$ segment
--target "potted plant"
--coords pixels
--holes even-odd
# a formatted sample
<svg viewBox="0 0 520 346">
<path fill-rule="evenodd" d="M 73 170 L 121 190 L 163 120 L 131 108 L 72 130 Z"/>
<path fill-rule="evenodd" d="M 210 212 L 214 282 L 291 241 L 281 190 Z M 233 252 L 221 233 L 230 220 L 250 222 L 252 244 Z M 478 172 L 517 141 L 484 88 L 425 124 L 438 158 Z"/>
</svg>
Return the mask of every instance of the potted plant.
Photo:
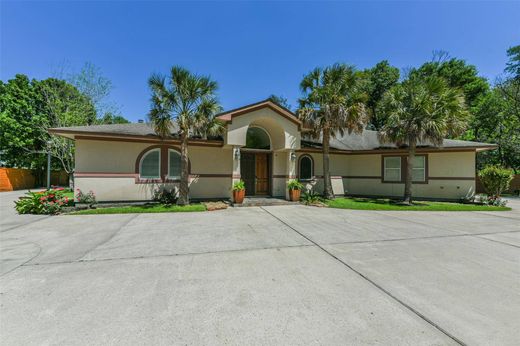
<svg viewBox="0 0 520 346">
<path fill-rule="evenodd" d="M 243 202 L 245 195 L 245 184 L 243 180 L 239 180 L 233 184 L 232 191 L 233 189 L 233 197 L 234 203 L 239 204 Z"/>
<path fill-rule="evenodd" d="M 299 201 L 300 197 L 301 191 L 304 187 L 298 180 L 290 180 L 288 183 L 289 194 L 291 202 L 292 201 Z"/>
</svg>

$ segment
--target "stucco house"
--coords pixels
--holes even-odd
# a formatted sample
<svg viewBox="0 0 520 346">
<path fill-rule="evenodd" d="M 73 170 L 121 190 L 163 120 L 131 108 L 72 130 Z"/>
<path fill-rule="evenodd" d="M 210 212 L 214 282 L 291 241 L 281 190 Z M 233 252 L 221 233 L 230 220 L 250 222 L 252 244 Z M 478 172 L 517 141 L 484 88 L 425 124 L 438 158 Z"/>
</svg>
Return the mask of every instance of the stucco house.
<svg viewBox="0 0 520 346">
<path fill-rule="evenodd" d="M 226 131 L 222 137 L 209 139 L 193 138 L 189 141 L 190 177 L 190 197 L 196 199 L 230 198 L 232 183 L 240 179 L 244 180 L 246 187 L 246 195 L 259 196 L 287 197 L 287 181 L 297 178 L 318 191 L 322 191 L 323 181 L 321 142 L 310 138 L 294 113 L 267 100 L 222 113 L 218 117 L 226 123 Z M 94 190 L 99 201 L 135 201 L 150 200 L 157 187 L 173 187 L 179 183 L 180 173 L 179 139 L 174 138 L 163 140 L 155 135 L 151 126 L 145 123 L 126 124 L 85 126 L 49 129 L 50 133 L 73 139 L 76 144 L 75 186 L 83 191 Z M 406 164 L 406 149 L 379 142 L 377 132 L 365 130 L 361 135 L 346 135 L 332 140 L 330 166 L 334 194 L 339 195 L 402 196 L 404 187 L 404 175 Z M 413 172 L 414 196 L 423 198 L 458 199 L 475 193 L 475 158 L 477 152 L 494 149 L 496 145 L 483 143 L 446 139 L 441 147 L 435 147 L 426 143 L 419 143 Z"/>
</svg>

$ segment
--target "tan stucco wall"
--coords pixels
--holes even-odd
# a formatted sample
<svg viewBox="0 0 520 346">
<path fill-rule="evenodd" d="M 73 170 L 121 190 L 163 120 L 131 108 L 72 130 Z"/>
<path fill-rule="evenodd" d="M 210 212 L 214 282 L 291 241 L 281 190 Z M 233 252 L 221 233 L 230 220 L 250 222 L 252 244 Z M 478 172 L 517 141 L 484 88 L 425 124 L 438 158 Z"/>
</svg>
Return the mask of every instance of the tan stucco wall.
<svg viewBox="0 0 520 346">
<path fill-rule="evenodd" d="M 131 175 L 135 174 L 135 163 L 139 154 L 153 143 L 124 142 L 95 140 L 76 140 L 76 173 L 94 173 L 100 176 L 76 177 L 76 187 L 86 191 L 93 190 L 100 201 L 129 200 L 150 200 L 154 189 L 164 185 L 158 184 L 138 184 Z M 441 153 L 428 153 L 428 174 L 430 178 L 427 184 L 413 184 L 413 194 L 417 197 L 442 198 L 456 199 L 474 194 L 475 188 L 475 152 L 443 152 Z M 342 155 L 332 154 L 330 161 L 331 176 L 335 177 L 333 183 L 334 194 L 398 196 L 403 194 L 404 183 L 381 183 L 381 154 L 361 155 Z M 233 167 L 238 165 L 234 159 L 232 147 L 222 147 L 190 146 L 189 151 L 191 165 L 190 196 L 194 198 L 229 198 L 231 194 Z M 287 191 L 286 186 L 288 180 L 298 172 L 295 168 L 302 154 L 310 155 L 314 162 L 314 175 L 318 177 L 306 185 L 322 193 L 323 185 L 322 154 L 298 152 L 296 162 L 290 160 L 291 150 L 283 149 L 273 152 L 273 173 L 272 184 L 272 192 L 274 196 L 285 196 Z M 198 175 L 221 175 L 219 176 L 200 176 Z M 116 174 L 127 175 L 122 177 Z"/>
<path fill-rule="evenodd" d="M 101 175 L 97 177 L 86 177 L 76 176 L 75 181 L 76 187 L 84 191 L 94 190 L 99 201 L 142 200 L 148 200 L 152 198 L 154 189 L 161 187 L 172 187 L 178 185 L 174 183 L 162 184 L 158 183 L 146 184 L 137 184 L 134 177 L 102 176 L 103 173 L 135 174 L 135 164 L 138 156 L 143 150 L 155 144 L 148 143 L 87 140 L 76 140 L 76 173 L 95 173 Z M 191 198 L 229 198 L 231 194 L 232 152 L 231 148 L 190 146 L 189 153 L 191 167 L 190 194 Z M 224 177 L 201 177 L 200 174 L 211 174 L 228 175 Z"/>
<path fill-rule="evenodd" d="M 470 152 L 454 152 L 428 153 L 428 174 L 430 178 L 427 184 L 413 184 L 413 193 L 415 197 L 457 199 L 473 195 L 475 191 L 475 181 L 455 178 L 475 178 L 475 152 Z M 331 176 L 342 176 L 342 185 L 345 194 L 361 195 L 401 196 L 404 191 L 404 183 L 382 183 L 381 174 L 381 155 L 376 154 L 368 155 L 331 155 L 330 162 Z M 314 174 L 319 177 L 323 176 L 322 161 L 322 153 L 303 153 L 299 152 L 298 156 L 305 154 L 310 155 L 314 161 Z M 315 190 L 321 193 L 323 189 L 323 182 L 321 178 L 317 178 L 314 182 L 308 183 L 309 187 L 313 186 Z M 333 179 L 333 185 L 334 193 L 338 195 L 341 184 Z"/>
<path fill-rule="evenodd" d="M 298 125 L 281 116 L 269 108 L 264 108 L 250 113 L 234 117 L 231 123 L 227 125 L 227 133 L 225 137 L 225 144 L 232 146 L 245 146 L 246 142 L 246 133 L 250 125 L 261 127 L 267 131 L 271 138 L 273 150 L 288 149 L 300 149 L 300 134 Z"/>
</svg>

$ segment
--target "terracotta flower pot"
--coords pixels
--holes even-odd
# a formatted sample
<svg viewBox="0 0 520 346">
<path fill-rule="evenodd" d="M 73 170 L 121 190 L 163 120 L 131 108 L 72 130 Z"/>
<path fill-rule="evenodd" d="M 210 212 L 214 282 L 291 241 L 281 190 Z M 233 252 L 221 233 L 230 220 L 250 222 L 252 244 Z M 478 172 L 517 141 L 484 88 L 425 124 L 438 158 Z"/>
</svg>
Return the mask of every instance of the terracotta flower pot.
<svg viewBox="0 0 520 346">
<path fill-rule="evenodd" d="M 243 203 L 243 202 L 245 195 L 245 189 L 241 189 L 243 190 L 234 190 L 233 193 L 233 197 L 234 203 L 239 204 Z"/>
<path fill-rule="evenodd" d="M 289 193 L 290 199 L 291 201 L 295 202 L 300 200 L 300 196 L 301 192 L 299 189 L 289 189 Z"/>
</svg>

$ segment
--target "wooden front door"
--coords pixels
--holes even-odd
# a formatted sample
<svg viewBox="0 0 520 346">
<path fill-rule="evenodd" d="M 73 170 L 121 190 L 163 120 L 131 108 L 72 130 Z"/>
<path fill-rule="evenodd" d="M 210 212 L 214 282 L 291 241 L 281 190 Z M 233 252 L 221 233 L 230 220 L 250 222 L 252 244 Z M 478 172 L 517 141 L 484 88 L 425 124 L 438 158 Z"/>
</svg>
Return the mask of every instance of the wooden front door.
<svg viewBox="0 0 520 346">
<path fill-rule="evenodd" d="M 269 192 L 269 161 L 268 154 L 260 153 L 256 153 L 256 176 L 255 191 L 257 195 L 267 195 Z"/>
<path fill-rule="evenodd" d="M 250 196 L 257 195 L 269 195 L 269 153 L 261 153 L 241 152 L 241 179 L 245 182 L 246 195 Z"/>
</svg>

